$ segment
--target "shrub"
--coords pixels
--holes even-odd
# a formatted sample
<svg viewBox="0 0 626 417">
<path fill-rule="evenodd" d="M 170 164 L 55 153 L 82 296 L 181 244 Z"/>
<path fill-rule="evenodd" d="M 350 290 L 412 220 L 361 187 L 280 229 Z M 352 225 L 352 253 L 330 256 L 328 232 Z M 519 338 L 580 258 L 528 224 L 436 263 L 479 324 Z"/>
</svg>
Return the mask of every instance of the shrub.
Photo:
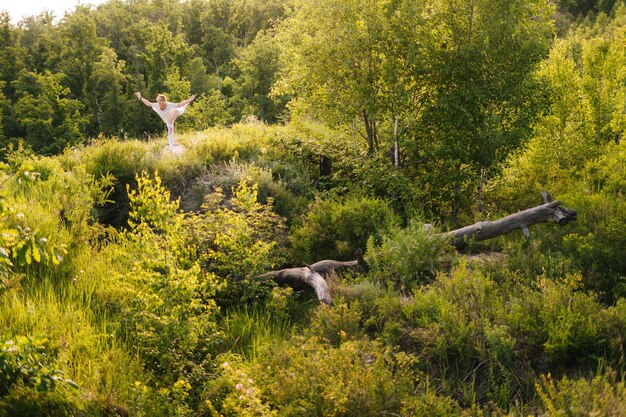
<svg viewBox="0 0 626 417">
<path fill-rule="evenodd" d="M 566 377 L 562 378 L 556 383 L 550 374 L 542 376 L 540 382 L 536 383 L 536 387 L 543 410 L 542 416 L 550 417 L 563 416 L 580 417 L 593 415 L 622 416 L 626 407 L 626 386 L 623 379 L 619 380 L 613 370 L 608 370 L 590 379 L 583 378 L 573 379 Z"/>
<path fill-rule="evenodd" d="M 46 391 L 42 392 L 35 389 L 27 389 L 21 388 L 11 392 L 11 394 L 5 397 L 0 399 L 0 417 L 11 417 L 15 416 L 26 417 L 54 416 L 57 417 L 68 417 L 107 416 L 100 410 L 94 409 L 90 409 L 88 414 L 84 409 L 84 405 L 75 399 L 69 398 L 67 394 L 62 392 L 50 392 Z"/>
<path fill-rule="evenodd" d="M 466 264 L 462 263 L 449 274 L 439 273 L 432 284 L 415 289 L 413 298 L 401 301 L 390 296 L 379 300 L 378 313 L 384 325 L 381 336 L 388 344 L 397 345 L 402 349 L 421 358 L 420 367 L 427 372 L 433 381 L 439 381 L 437 388 L 447 395 L 451 395 L 465 407 L 487 402 L 503 407 L 509 406 L 513 397 L 530 390 L 532 372 L 523 353 L 517 350 L 517 343 L 510 325 L 505 318 L 508 307 L 493 281 L 479 272 L 468 269 Z"/>
<path fill-rule="evenodd" d="M 582 280 L 582 275 L 573 275 L 565 278 L 564 282 L 560 283 L 540 278 L 538 282 L 541 298 L 541 307 L 539 311 L 539 318 L 546 335 L 546 339 L 543 344 L 548 360 L 554 364 L 570 366 L 574 363 L 583 363 L 594 360 L 601 355 L 606 342 L 601 332 L 599 317 L 602 307 L 593 296 L 577 291 Z"/>
<path fill-rule="evenodd" d="M 171 201 L 158 176 L 152 179 L 145 174 L 137 177 L 138 189 L 129 193 L 131 204 L 131 229 L 124 234 L 121 242 L 126 252 L 118 254 L 133 272 L 124 276 L 122 289 L 131 294 L 123 312 L 121 336 L 137 348 L 147 367 L 167 383 L 172 383 L 206 359 L 208 348 L 217 336 L 215 319 L 217 308 L 213 297 L 220 285 L 216 275 L 202 270 L 202 261 L 197 250 L 199 244 L 193 225 L 185 216 L 177 211 L 178 201 Z"/>
<path fill-rule="evenodd" d="M 290 239 L 292 244 L 292 258 L 296 260 L 311 263 L 323 259 L 332 259 L 339 260 L 354 259 L 354 252 L 360 248 L 365 248 L 371 235 L 376 243 L 385 231 L 398 222 L 398 218 L 388 206 L 381 200 L 355 195 L 351 195 L 343 199 L 329 200 L 317 199 L 311 203 L 308 210 L 303 216 L 299 225 L 293 228 Z"/>
<path fill-rule="evenodd" d="M 405 401 L 416 392 L 419 381 L 414 372 L 415 360 L 409 356 L 384 347 L 376 342 L 362 341 L 344 341 L 337 347 L 329 346 L 315 337 L 299 338 L 286 342 L 265 345 L 254 364 L 247 366 L 234 357 L 226 357 L 219 378 L 207 384 L 207 393 L 214 407 L 225 416 L 250 415 L 253 409 L 258 411 L 257 415 L 308 416 L 324 415 L 329 416 L 360 416 L 399 413 Z"/>
<path fill-rule="evenodd" d="M 445 259 L 444 255 L 451 246 L 438 237 L 417 218 L 413 218 L 405 229 L 395 225 L 382 235 L 380 245 L 376 244 L 373 238 L 368 241 L 366 257 L 371 269 L 371 275 L 384 282 L 392 282 L 398 287 L 408 291 L 417 284 L 432 280 Z"/>
<path fill-rule="evenodd" d="M 358 340 L 363 338 L 362 323 L 363 319 L 361 306 L 358 301 L 354 301 L 348 304 L 336 299 L 333 306 L 322 306 L 313 313 L 310 325 L 305 333 L 311 337 L 315 337 L 334 346 L 338 346 L 343 342 L 351 340 Z"/>
<path fill-rule="evenodd" d="M 39 337 L 29 337 L 19 336 L 12 340 L 2 340 L 0 355 L 0 398 L 5 395 L 17 384 L 35 388 L 39 391 L 53 391 L 58 384 L 65 384 L 77 388 L 78 386 L 72 381 L 63 377 L 63 371 L 55 369 L 57 352 L 50 346 L 48 339 Z"/>
</svg>

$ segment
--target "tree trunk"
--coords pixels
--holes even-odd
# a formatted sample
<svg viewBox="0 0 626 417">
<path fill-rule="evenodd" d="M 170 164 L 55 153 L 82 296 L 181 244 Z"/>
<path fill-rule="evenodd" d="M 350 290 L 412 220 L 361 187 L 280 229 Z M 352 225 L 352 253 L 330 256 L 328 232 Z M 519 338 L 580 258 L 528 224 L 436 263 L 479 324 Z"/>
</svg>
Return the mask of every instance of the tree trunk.
<svg viewBox="0 0 626 417">
<path fill-rule="evenodd" d="M 363 119 L 366 131 L 367 140 L 368 144 L 368 156 L 372 156 L 376 150 L 377 144 L 376 131 L 375 122 L 369 118 L 367 110 L 363 109 Z"/>
<path fill-rule="evenodd" d="M 509 233 L 516 230 L 522 230 L 526 237 L 530 236 L 528 227 L 535 224 L 551 221 L 560 225 L 566 225 L 571 221 L 575 221 L 577 216 L 576 211 L 562 207 L 560 201 L 553 201 L 548 193 L 544 190 L 543 195 L 545 204 L 518 212 L 494 221 L 485 221 L 441 234 L 444 239 L 450 239 L 452 244 L 457 248 L 462 248 L 466 246 L 468 241 L 478 241 L 485 240 Z"/>
</svg>

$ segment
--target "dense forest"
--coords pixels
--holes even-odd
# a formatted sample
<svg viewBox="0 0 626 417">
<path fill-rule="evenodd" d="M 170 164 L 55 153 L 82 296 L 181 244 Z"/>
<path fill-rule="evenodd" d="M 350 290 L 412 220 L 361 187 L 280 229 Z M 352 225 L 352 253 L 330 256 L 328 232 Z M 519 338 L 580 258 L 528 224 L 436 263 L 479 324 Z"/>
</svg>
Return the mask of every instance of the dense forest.
<svg viewBox="0 0 626 417">
<path fill-rule="evenodd" d="M 0 16 L 0 416 L 626 416 L 626 58 L 626 5 L 620 0 L 111 0 L 97 7 L 80 5 L 62 17 L 44 13 L 14 23 L 5 11 Z M 544 190 L 578 215 L 574 222 L 544 223 L 457 249 L 442 235 L 459 227 L 503 217 L 541 204 Z M 310 286 L 286 285 L 270 273 L 289 268 L 314 271 L 321 260 L 355 261 L 363 268 L 325 273 L 323 280 L 333 298 L 322 304 Z M 169 150 L 162 120 L 134 96 L 137 90 L 152 101 L 162 92 L 173 102 L 199 95 L 176 123 L 177 152 Z"/>
</svg>

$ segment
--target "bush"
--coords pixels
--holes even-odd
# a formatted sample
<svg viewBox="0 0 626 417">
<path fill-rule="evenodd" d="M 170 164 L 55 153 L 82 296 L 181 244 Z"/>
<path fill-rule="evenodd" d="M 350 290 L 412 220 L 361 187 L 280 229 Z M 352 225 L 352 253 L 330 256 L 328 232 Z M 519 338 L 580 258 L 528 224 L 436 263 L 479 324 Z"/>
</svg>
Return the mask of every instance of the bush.
<svg viewBox="0 0 626 417">
<path fill-rule="evenodd" d="M 363 338 L 362 324 L 363 320 L 361 304 L 357 301 L 349 303 L 345 303 L 340 300 L 336 300 L 332 307 L 322 306 L 313 313 L 310 325 L 305 333 L 311 337 L 315 337 L 334 346 L 338 346 L 343 342 L 351 340 L 359 340 Z"/>
<path fill-rule="evenodd" d="M 392 226 L 381 238 L 381 243 L 377 246 L 373 238 L 368 241 L 366 257 L 371 269 L 371 275 L 380 281 L 394 283 L 396 287 L 409 290 L 416 285 L 433 279 L 437 270 L 442 266 L 446 251 L 452 248 L 449 244 L 438 237 L 418 219 L 414 218 L 409 223 L 407 227 Z"/>
<path fill-rule="evenodd" d="M 619 367 L 622 362 L 625 343 L 623 314 L 625 303 L 619 302 L 613 307 L 605 308 L 593 296 L 582 291 L 582 277 L 578 273 L 555 280 L 539 277 L 534 284 L 517 283 L 500 286 L 479 271 L 469 269 L 466 264 L 462 263 L 449 274 L 439 273 L 432 284 L 416 289 L 411 299 L 400 299 L 389 294 L 376 300 L 376 309 L 369 309 L 369 316 L 362 317 L 363 322 L 383 323 L 383 328 L 375 334 L 389 345 L 396 346 L 421 358 L 420 365 L 433 379 L 439 381 L 445 394 L 454 396 L 462 405 L 491 404 L 501 408 L 510 407 L 515 399 L 532 397 L 533 374 L 553 369 L 562 372 L 584 369 L 595 369 L 600 362 Z"/>
<path fill-rule="evenodd" d="M 50 345 L 48 339 L 18 336 L 15 340 L 2 340 L 0 355 L 0 398 L 5 395 L 17 384 L 35 388 L 39 391 L 53 391 L 58 384 L 67 384 L 73 387 L 78 387 L 73 381 L 64 378 L 62 371 L 55 369 L 57 352 Z"/>
<path fill-rule="evenodd" d="M 332 347 L 313 337 L 304 339 L 297 337 L 288 342 L 268 344 L 261 351 L 255 364 L 247 366 L 231 356 L 225 358 L 219 378 L 207 384 L 207 394 L 215 408 L 225 416 L 257 415 L 306 416 L 361 416 L 399 413 L 405 402 L 410 403 L 409 398 L 419 392 L 419 378 L 414 372 L 415 360 L 406 354 L 395 352 L 375 342 L 363 341 L 343 341 L 338 347 Z"/>
<path fill-rule="evenodd" d="M 80 410 L 85 406 L 78 402 L 69 398 L 65 393 L 57 392 L 41 392 L 34 389 L 19 389 L 11 392 L 9 396 L 0 399 L 0 417 L 11 417 L 15 416 L 26 417 L 37 417 L 46 416 L 65 417 L 82 416 L 87 417 L 87 415 Z M 106 414 L 92 411 L 94 416 L 106 416 Z"/>
<path fill-rule="evenodd" d="M 199 159 L 209 164 L 234 160 L 247 161 L 253 160 L 263 153 L 266 148 L 269 136 L 273 128 L 262 125 L 254 125 L 238 124 L 229 129 L 219 128 L 212 128 L 200 133 L 193 135 L 189 135 L 181 140 L 189 147 L 190 151 L 198 155 Z"/>
<path fill-rule="evenodd" d="M 590 379 L 581 378 L 575 379 L 564 377 L 555 383 L 550 374 L 542 376 L 540 382 L 536 384 L 537 391 L 541 400 L 543 411 L 542 416 L 551 417 L 564 416 L 578 417 L 599 415 L 610 416 L 622 416 L 626 407 L 626 386 L 623 379 L 619 380 L 613 370 L 608 370 Z"/>
<path fill-rule="evenodd" d="M 292 259 L 302 262 L 312 263 L 322 259 L 330 259 L 341 260 L 354 259 L 354 252 L 358 249 L 365 248 L 371 235 L 376 243 L 388 228 L 398 223 L 398 218 L 388 206 L 382 200 L 352 195 L 343 199 L 325 200 L 318 198 L 310 204 L 308 211 L 304 214 L 299 226 L 293 228 L 290 239 L 292 244 Z"/>
</svg>

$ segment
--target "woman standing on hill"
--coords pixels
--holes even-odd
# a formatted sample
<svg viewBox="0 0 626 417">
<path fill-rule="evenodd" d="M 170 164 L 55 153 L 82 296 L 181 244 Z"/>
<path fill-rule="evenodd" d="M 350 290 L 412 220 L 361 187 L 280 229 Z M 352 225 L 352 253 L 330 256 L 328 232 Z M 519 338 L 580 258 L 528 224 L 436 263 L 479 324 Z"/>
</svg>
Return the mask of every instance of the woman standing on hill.
<svg viewBox="0 0 626 417">
<path fill-rule="evenodd" d="M 174 143 L 174 123 L 178 116 L 183 114 L 188 104 L 190 104 L 195 98 L 197 94 L 193 94 L 189 99 L 176 103 L 167 102 L 167 97 L 163 94 L 159 94 L 156 99 L 156 104 L 142 97 L 141 92 L 135 92 L 136 96 L 147 106 L 152 108 L 161 118 L 166 124 L 168 132 L 168 141 L 170 149 L 173 149 Z"/>
</svg>

